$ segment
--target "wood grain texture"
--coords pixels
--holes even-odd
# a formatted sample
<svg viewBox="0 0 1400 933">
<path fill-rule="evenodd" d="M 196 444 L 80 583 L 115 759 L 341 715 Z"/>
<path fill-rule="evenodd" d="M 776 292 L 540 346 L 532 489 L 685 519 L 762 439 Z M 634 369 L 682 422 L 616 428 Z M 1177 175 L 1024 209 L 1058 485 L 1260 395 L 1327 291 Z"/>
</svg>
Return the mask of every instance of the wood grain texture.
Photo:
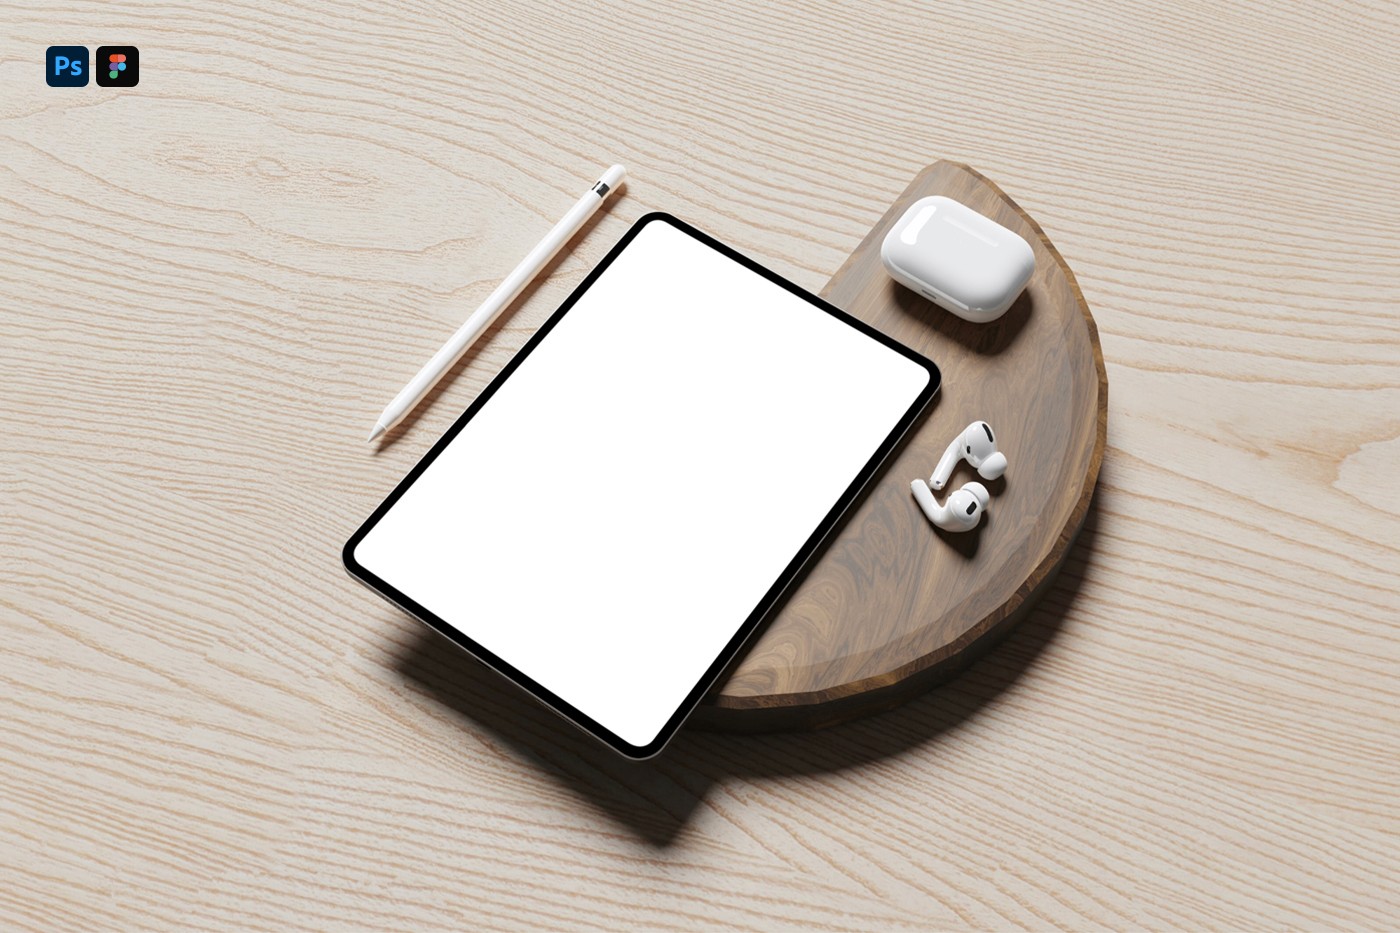
<svg viewBox="0 0 1400 933">
<path fill-rule="evenodd" d="M 939 396 L 909 433 L 741 658 L 695 718 L 696 724 L 741 731 L 823 727 L 885 710 L 948 679 L 989 648 L 1048 591 L 1088 513 L 1106 440 L 1107 380 L 1095 323 L 1070 270 L 1038 225 L 988 179 L 967 166 L 940 161 L 918 173 L 824 289 L 823 297 L 938 362 L 944 380 Z M 1033 244 L 1037 270 L 1014 306 L 991 326 L 964 322 L 890 280 L 879 258 L 882 240 L 912 203 L 933 194 L 949 196 L 996 220 Z M 1014 473 L 988 484 L 996 500 L 973 534 L 946 534 L 933 528 L 911 498 L 910 479 L 929 476 L 949 441 L 976 419 L 996 425 L 999 449 L 1017 464 Z M 977 475 L 962 463 L 949 482 L 949 491 Z"/>
<path fill-rule="evenodd" d="M 223 4 L 0 1 L 0 638 L 0 926 L 8 928 L 982 928 L 1393 929 L 1400 914 L 1400 483 L 1400 194 L 1400 14 L 1392 2 L 1059 2 L 824 5 L 609 2 L 558 4 L 304 0 Z M 1046 228 L 1094 310 L 1111 386 L 1108 441 L 1093 507 L 1057 581 L 1005 641 L 955 680 L 895 710 L 812 735 L 723 735 L 687 729 L 657 762 L 623 764 L 344 577 L 338 546 L 638 215 L 666 208 L 812 289 L 821 288 L 917 172 L 939 157 L 978 166 Z M 631 166 L 632 182 L 383 452 L 362 443 L 383 403 L 610 160 Z M 39 78 L 47 44 L 134 43 L 143 69 L 138 89 L 48 89 Z"/>
</svg>

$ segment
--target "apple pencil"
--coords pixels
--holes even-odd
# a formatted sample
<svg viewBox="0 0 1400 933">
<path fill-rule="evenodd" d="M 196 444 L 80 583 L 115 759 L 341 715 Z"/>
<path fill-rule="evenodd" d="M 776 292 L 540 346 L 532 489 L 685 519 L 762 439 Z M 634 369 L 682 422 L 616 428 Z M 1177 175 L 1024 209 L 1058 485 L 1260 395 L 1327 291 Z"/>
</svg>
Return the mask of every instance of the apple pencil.
<svg viewBox="0 0 1400 933">
<path fill-rule="evenodd" d="M 598 208 L 606 197 L 625 177 L 625 167 L 613 164 L 467 319 L 445 344 L 419 371 L 382 412 L 368 439 L 371 443 L 402 420 L 515 298 Z"/>
</svg>

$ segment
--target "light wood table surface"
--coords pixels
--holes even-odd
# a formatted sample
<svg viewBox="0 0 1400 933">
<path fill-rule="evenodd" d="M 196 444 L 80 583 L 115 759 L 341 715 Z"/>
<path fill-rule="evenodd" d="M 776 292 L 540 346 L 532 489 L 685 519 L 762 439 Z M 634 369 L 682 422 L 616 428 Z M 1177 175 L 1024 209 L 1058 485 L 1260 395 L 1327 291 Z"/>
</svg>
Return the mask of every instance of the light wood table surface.
<svg viewBox="0 0 1400 933">
<path fill-rule="evenodd" d="M 1400 57 L 1400 13 L 1392 2 L 785 4 L 650 3 L 0 2 L 0 637 L 0 928 L 828 927 L 833 928 L 1396 928 L 1400 923 Z M 340 543 L 620 235 L 644 211 L 668 209 L 816 290 L 919 168 L 940 157 L 981 169 L 1040 222 L 1073 269 L 1098 321 L 1110 384 L 1109 440 L 1094 511 L 1057 587 L 1011 639 L 954 683 L 895 712 L 822 734 L 740 737 L 685 731 L 659 761 L 624 764 L 346 577 Z M 384 451 L 363 442 L 381 406 L 610 160 L 630 166 L 632 182 Z M 137 44 L 143 70 L 137 89 L 50 89 L 40 80 L 46 45 Z M 560 463 L 558 495 L 585 495 Z"/>
</svg>

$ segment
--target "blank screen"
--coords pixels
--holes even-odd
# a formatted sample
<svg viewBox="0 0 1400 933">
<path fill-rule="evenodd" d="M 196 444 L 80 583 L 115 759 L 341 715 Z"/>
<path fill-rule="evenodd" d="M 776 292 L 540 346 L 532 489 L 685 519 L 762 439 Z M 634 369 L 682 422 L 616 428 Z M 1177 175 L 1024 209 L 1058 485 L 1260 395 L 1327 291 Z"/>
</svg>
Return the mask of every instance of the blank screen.
<svg viewBox="0 0 1400 933">
<path fill-rule="evenodd" d="M 358 564 L 633 747 L 652 743 L 934 377 L 929 369 L 667 222 L 647 222 L 353 549 Z"/>
</svg>

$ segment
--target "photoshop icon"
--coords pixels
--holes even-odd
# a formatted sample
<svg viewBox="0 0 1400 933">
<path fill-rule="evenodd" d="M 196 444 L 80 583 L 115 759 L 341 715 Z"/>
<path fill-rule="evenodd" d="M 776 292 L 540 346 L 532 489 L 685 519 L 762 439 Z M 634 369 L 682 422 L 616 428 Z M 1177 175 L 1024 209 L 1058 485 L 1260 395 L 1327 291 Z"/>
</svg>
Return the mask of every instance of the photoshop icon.
<svg viewBox="0 0 1400 933">
<path fill-rule="evenodd" d="M 50 87 L 78 87 L 87 86 L 89 79 L 89 65 L 87 48 L 83 46 L 50 46 L 47 51 L 46 60 L 46 81 Z"/>
</svg>

